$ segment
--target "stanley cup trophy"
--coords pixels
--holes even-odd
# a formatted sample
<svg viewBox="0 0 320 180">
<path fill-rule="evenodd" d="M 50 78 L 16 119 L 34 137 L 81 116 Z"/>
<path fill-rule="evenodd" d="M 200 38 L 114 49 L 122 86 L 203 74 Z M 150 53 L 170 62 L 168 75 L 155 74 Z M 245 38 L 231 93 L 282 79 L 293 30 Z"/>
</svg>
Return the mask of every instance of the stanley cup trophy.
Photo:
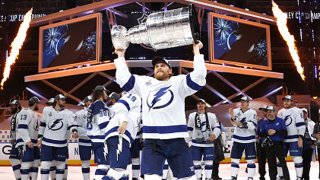
<svg viewBox="0 0 320 180">
<path fill-rule="evenodd" d="M 148 15 L 145 22 L 133 27 L 128 30 L 123 26 L 119 25 L 113 26 L 111 30 L 111 34 L 113 46 L 117 49 L 126 49 L 130 43 L 147 45 L 157 50 L 176 47 L 193 44 L 197 40 L 200 38 L 199 26 L 195 9 L 192 5 L 187 6 L 189 7 L 184 7 L 163 12 L 158 12 Z"/>
</svg>

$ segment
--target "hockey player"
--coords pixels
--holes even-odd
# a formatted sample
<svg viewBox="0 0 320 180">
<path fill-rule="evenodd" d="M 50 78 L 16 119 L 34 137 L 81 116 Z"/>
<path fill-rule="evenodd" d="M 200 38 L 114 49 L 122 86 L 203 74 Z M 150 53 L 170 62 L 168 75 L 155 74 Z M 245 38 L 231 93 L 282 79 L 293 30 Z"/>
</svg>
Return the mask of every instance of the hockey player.
<svg viewBox="0 0 320 180">
<path fill-rule="evenodd" d="M 87 129 L 87 133 L 92 142 L 92 148 L 94 153 L 95 159 L 95 163 L 98 165 L 95 174 L 95 180 L 100 180 L 106 175 L 109 168 L 109 161 L 105 151 L 104 141 L 105 137 L 105 130 L 109 122 L 110 118 L 114 115 L 112 111 L 108 108 L 104 102 L 108 99 L 107 91 L 103 85 L 96 86 L 92 95 L 93 101 L 91 105 L 88 110 Z"/>
<path fill-rule="evenodd" d="M 28 104 L 28 108 L 24 108 L 18 113 L 17 118 L 18 122 L 17 143 L 16 147 L 22 148 L 21 149 L 22 154 L 21 159 L 21 167 L 20 171 L 21 175 L 21 180 L 29 180 L 29 175 L 31 180 L 36 180 L 38 173 L 38 169 L 40 162 L 40 153 L 39 149 L 37 145 L 38 130 L 40 117 L 37 112 L 39 108 L 38 107 L 38 103 L 41 101 L 36 97 L 34 96 L 29 99 Z"/>
<path fill-rule="evenodd" d="M 172 69 L 168 61 L 160 57 L 156 57 L 152 61 L 154 68 L 154 78 L 145 76 L 132 75 L 127 67 L 124 56 L 125 50 L 120 49 L 116 49 L 115 52 L 119 57 L 114 60 L 116 68 L 116 82 L 120 85 L 123 90 L 136 94 L 142 98 L 142 109 L 143 129 L 144 147 L 142 152 L 141 173 L 148 180 L 152 180 L 161 179 L 165 159 L 168 159 L 169 165 L 173 172 L 173 176 L 179 179 L 194 179 L 194 174 L 193 163 L 190 150 L 184 139 L 188 136 L 185 114 L 185 104 L 184 102 L 186 97 L 193 94 L 202 88 L 206 82 L 205 78 L 207 73 L 204 61 L 204 57 L 199 53 L 203 45 L 200 41 L 199 43 L 193 45 L 194 59 L 194 69 L 189 75 L 184 75 L 172 76 Z"/>
<path fill-rule="evenodd" d="M 74 116 L 72 112 L 67 110 L 63 110 L 66 98 L 61 93 L 55 97 L 54 102 L 52 109 L 49 109 L 47 114 L 43 114 L 41 121 L 39 134 L 38 139 L 38 146 L 41 147 L 41 180 L 48 180 L 49 176 L 50 167 L 53 160 L 57 161 L 56 162 L 56 179 L 61 180 L 64 178 L 65 164 L 68 152 L 67 141 L 67 137 L 71 129 L 75 126 L 74 121 Z M 73 135 L 76 136 L 76 133 Z"/>
<path fill-rule="evenodd" d="M 214 158 L 215 160 L 214 144 L 214 140 L 219 136 L 221 132 L 219 123 L 215 114 L 206 111 L 206 103 L 204 99 L 199 99 L 197 103 L 197 112 L 194 112 L 189 115 L 188 124 L 188 130 L 190 135 L 191 141 L 191 148 L 193 161 L 196 175 L 197 179 L 202 179 L 202 169 L 201 165 L 203 161 L 205 165 L 205 179 L 207 180 L 211 179 L 213 163 Z"/>
<path fill-rule="evenodd" d="M 284 152 L 286 156 L 289 150 L 290 154 L 293 158 L 294 163 L 295 165 L 296 175 L 298 180 L 302 179 L 303 169 L 302 149 L 303 143 L 303 139 L 305 132 L 305 125 L 303 117 L 303 113 L 301 109 L 294 107 L 294 104 L 292 96 L 288 95 L 282 99 L 284 108 L 278 111 L 278 117 L 282 118 L 285 122 L 287 127 L 287 131 L 288 133 L 284 140 L 285 151 Z M 282 178 L 283 174 L 282 170 L 283 169 L 278 166 L 278 175 Z"/>
<path fill-rule="evenodd" d="M 115 111 L 115 115 L 110 121 L 106 129 L 106 141 L 108 150 L 108 154 L 110 161 L 110 168 L 107 175 L 103 180 L 108 180 L 129 179 L 129 175 L 127 171 L 126 172 L 127 167 L 130 163 L 131 157 L 130 151 L 130 147 L 134 140 L 137 133 L 136 129 L 140 116 L 141 101 L 140 97 L 130 93 L 127 93 L 116 102 L 113 106 L 113 110 Z"/>
<path fill-rule="evenodd" d="M 87 118 L 88 112 L 87 108 L 92 104 L 92 98 L 91 96 L 87 96 L 82 102 L 84 107 L 83 109 L 75 113 L 75 120 L 79 127 L 78 126 L 79 139 L 78 146 L 79 144 L 79 149 L 80 159 L 82 163 L 82 169 L 83 179 L 86 180 L 90 180 L 90 161 L 92 153 L 92 148 L 91 141 L 87 134 L 86 127 L 87 129 Z"/>
<path fill-rule="evenodd" d="M 247 162 L 248 180 L 252 180 L 255 174 L 255 170 L 256 166 L 255 167 L 256 151 L 255 145 L 256 139 L 256 130 L 257 122 L 256 118 L 257 114 L 254 110 L 249 108 L 249 97 L 242 96 L 240 103 L 240 108 L 235 108 L 237 109 L 230 108 L 229 111 L 231 117 L 230 121 L 233 126 L 235 126 L 234 132 L 232 138 L 233 144 L 231 152 L 231 175 L 232 180 L 238 179 L 237 178 L 239 167 L 240 160 L 244 150 Z"/>
<path fill-rule="evenodd" d="M 21 164 L 20 163 L 20 154 L 18 148 L 16 148 L 16 134 L 18 125 L 17 116 L 21 109 L 20 102 L 17 100 L 12 100 L 10 103 L 10 113 L 12 114 L 11 118 L 10 136 L 11 149 L 9 158 L 14 174 L 16 179 L 18 180 L 21 178 L 20 171 Z"/>
</svg>

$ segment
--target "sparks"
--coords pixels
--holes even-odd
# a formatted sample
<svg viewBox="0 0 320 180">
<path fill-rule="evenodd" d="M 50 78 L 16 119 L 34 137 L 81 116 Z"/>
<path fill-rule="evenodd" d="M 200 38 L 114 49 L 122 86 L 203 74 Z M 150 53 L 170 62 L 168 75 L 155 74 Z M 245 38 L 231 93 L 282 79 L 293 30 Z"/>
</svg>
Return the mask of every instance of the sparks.
<svg viewBox="0 0 320 180">
<path fill-rule="evenodd" d="M 272 10 L 274 15 L 276 19 L 278 29 L 282 37 L 286 42 L 287 45 L 289 49 L 290 54 L 293 60 L 297 70 L 302 80 L 305 80 L 304 70 L 301 64 L 297 49 L 295 44 L 295 40 L 293 35 L 292 34 L 291 35 L 287 26 L 287 15 L 283 12 L 281 10 L 278 6 L 273 0 L 272 2 Z"/>
<path fill-rule="evenodd" d="M 24 19 L 22 23 L 19 28 L 17 35 L 11 44 L 11 50 L 9 56 L 6 60 L 5 66 L 3 74 L 3 78 L 0 85 L 1 87 L 2 90 L 5 82 L 9 77 L 11 69 L 11 67 L 15 62 L 18 57 L 19 53 L 19 51 L 22 47 L 24 41 L 25 41 L 27 30 L 28 30 L 31 19 L 33 8 L 32 8 L 24 15 Z"/>
</svg>

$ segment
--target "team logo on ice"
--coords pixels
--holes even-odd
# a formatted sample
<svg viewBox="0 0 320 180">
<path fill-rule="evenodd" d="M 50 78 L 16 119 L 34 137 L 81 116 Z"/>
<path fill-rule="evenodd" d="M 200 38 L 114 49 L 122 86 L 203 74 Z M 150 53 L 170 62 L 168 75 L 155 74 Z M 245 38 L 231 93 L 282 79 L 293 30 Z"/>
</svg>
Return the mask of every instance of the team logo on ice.
<svg viewBox="0 0 320 180">
<path fill-rule="evenodd" d="M 57 119 L 50 121 L 48 126 L 49 128 L 49 130 L 56 131 L 60 130 L 63 126 L 63 122 L 62 119 Z"/>
<path fill-rule="evenodd" d="M 164 87 L 159 90 L 158 91 L 154 93 L 155 92 L 150 92 L 147 98 L 147 104 L 149 108 L 149 110 L 152 109 L 160 109 L 166 107 L 171 104 L 174 98 L 174 96 L 173 92 L 169 89 L 171 86 L 167 86 L 169 87 Z"/>
</svg>

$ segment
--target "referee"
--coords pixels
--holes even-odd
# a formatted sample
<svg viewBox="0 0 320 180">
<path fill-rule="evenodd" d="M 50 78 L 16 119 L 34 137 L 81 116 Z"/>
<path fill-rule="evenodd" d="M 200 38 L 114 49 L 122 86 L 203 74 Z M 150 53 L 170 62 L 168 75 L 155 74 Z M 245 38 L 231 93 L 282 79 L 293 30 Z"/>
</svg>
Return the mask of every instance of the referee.
<svg viewBox="0 0 320 180">
<path fill-rule="evenodd" d="M 266 111 L 267 109 L 267 115 L 266 113 L 267 120 L 261 122 L 258 127 L 258 135 L 265 138 L 261 145 L 266 149 L 266 153 L 268 161 L 269 171 L 269 175 L 271 180 L 276 180 L 277 172 L 277 164 L 276 159 L 278 159 L 283 170 L 283 176 L 285 180 L 289 180 L 290 179 L 289 174 L 289 172 L 286 164 L 284 152 L 283 141 L 284 137 L 287 135 L 287 131 L 286 126 L 284 120 L 276 116 L 276 111 L 274 107 L 272 106 L 267 106 Z"/>
</svg>

